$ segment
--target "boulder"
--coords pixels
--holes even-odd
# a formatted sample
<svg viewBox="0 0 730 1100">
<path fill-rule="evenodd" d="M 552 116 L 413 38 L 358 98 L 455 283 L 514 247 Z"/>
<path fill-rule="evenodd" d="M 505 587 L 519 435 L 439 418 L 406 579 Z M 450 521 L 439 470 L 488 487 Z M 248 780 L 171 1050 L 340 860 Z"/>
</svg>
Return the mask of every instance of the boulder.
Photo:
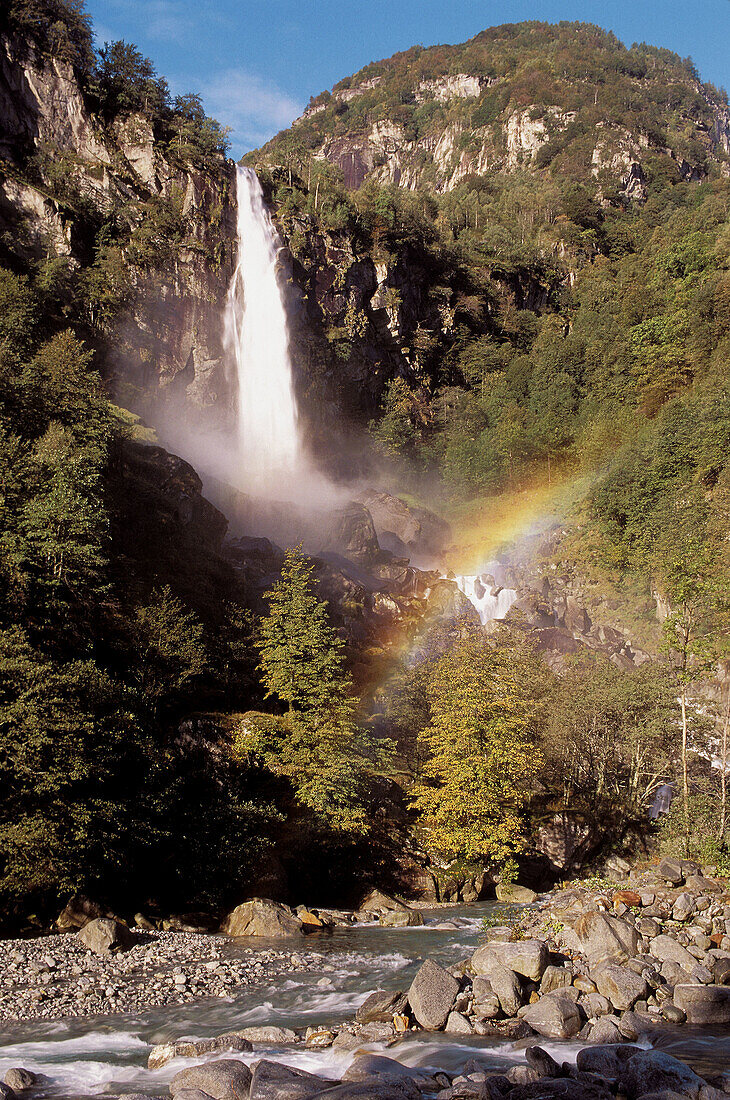
<svg viewBox="0 0 730 1100">
<path fill-rule="evenodd" d="M 603 913 L 589 911 L 579 917 L 571 930 L 563 934 L 569 946 L 577 946 L 577 950 L 584 954 L 591 968 L 603 962 L 625 963 L 638 952 L 639 937 L 635 928 L 627 922 Z"/>
<path fill-rule="evenodd" d="M 233 937 L 246 936 L 276 938 L 286 938 L 301 935 L 303 931 L 303 923 L 288 906 L 266 899 L 255 898 L 243 903 L 235 908 L 226 919 L 222 927 L 224 933 Z"/>
<path fill-rule="evenodd" d="M 591 1043 L 607 1044 L 620 1043 L 622 1038 L 621 1032 L 619 1026 L 620 1021 L 616 1015 L 608 1014 L 598 1019 L 590 1025 L 589 1039 Z"/>
<path fill-rule="evenodd" d="M 645 979 L 628 968 L 612 964 L 605 964 L 590 972 L 597 987 L 599 993 L 608 998 L 616 1010 L 623 1011 L 632 1008 L 637 1000 L 645 998 L 648 992 L 648 987 Z"/>
<path fill-rule="evenodd" d="M 390 910 L 379 914 L 379 923 L 385 927 L 403 927 L 422 926 L 424 922 L 422 915 L 418 910 Z"/>
<path fill-rule="evenodd" d="M 582 1019 L 578 1007 L 573 998 L 562 991 L 558 990 L 543 997 L 534 1004 L 529 1006 L 521 1015 L 523 1020 L 535 1031 L 546 1038 L 559 1039 L 573 1038 L 582 1028 Z"/>
<path fill-rule="evenodd" d="M 77 934 L 79 939 L 86 948 L 97 954 L 103 955 L 118 952 L 129 949 L 133 944 L 133 937 L 128 927 L 115 919 L 109 918 L 95 918 L 87 923 Z"/>
<path fill-rule="evenodd" d="M 514 1017 L 523 1003 L 523 997 L 521 984 L 516 974 L 499 963 L 493 957 L 489 956 L 479 960 L 478 964 L 488 978 L 493 991 L 497 996 L 502 1010 L 507 1017 Z M 474 959 L 471 965 L 474 969 Z"/>
<path fill-rule="evenodd" d="M 507 1093 L 509 1100 L 614 1100 L 611 1092 L 598 1082 L 592 1083 L 564 1078 L 553 1079 L 543 1078 L 532 1084 L 517 1085 Z M 506 1096 L 502 1091 L 501 1096 Z"/>
<path fill-rule="evenodd" d="M 679 886 L 683 884 L 684 880 L 684 873 L 682 869 L 682 860 L 671 858 L 664 858 L 659 864 L 657 870 L 659 875 L 666 881 L 675 886 Z"/>
<path fill-rule="evenodd" d="M 425 1090 L 434 1091 L 436 1083 L 431 1075 L 424 1070 L 407 1066 L 395 1060 L 380 1054 L 367 1052 L 356 1056 L 343 1075 L 343 1082 L 372 1082 L 378 1077 L 386 1077 L 391 1081 L 396 1078 L 413 1081 Z"/>
<path fill-rule="evenodd" d="M 374 888 L 364 897 L 358 908 L 362 911 L 378 913 L 384 911 L 396 910 L 409 912 L 409 906 L 395 898 L 378 889 Z"/>
<path fill-rule="evenodd" d="M 427 959 L 419 969 L 408 991 L 408 1000 L 416 1020 L 424 1029 L 434 1031 L 442 1029 L 454 1004 L 459 988 L 459 983 L 450 973 L 431 959 Z"/>
<path fill-rule="evenodd" d="M 558 1077 L 562 1075 L 561 1067 L 549 1053 L 539 1046 L 531 1046 L 525 1048 L 524 1054 L 528 1065 L 537 1073 L 539 1077 Z"/>
<path fill-rule="evenodd" d="M 609 1079 L 617 1079 L 620 1075 L 623 1065 L 636 1054 L 639 1048 L 632 1046 L 611 1044 L 586 1047 L 578 1052 L 576 1062 L 577 1066 L 580 1071 L 596 1073 Z"/>
<path fill-rule="evenodd" d="M 169 1087 L 171 1096 L 176 1097 L 179 1093 L 191 1090 L 198 1090 L 215 1100 L 247 1100 L 251 1081 L 251 1072 L 242 1061 L 233 1059 L 223 1059 L 188 1068 L 177 1073 L 172 1079 Z"/>
<path fill-rule="evenodd" d="M 294 1030 L 271 1025 L 261 1025 L 243 1028 L 227 1033 L 229 1035 L 235 1035 L 254 1044 L 259 1043 L 288 1044 L 297 1042 L 297 1035 Z"/>
<path fill-rule="evenodd" d="M 709 893 L 723 893 L 723 888 L 719 883 L 711 879 L 705 877 L 699 874 L 692 874 L 687 877 L 685 881 L 686 888 L 696 894 L 705 895 Z"/>
<path fill-rule="evenodd" d="M 495 889 L 497 899 L 502 902 L 518 904 L 530 904 L 536 900 L 537 894 L 529 888 L 517 884 L 507 883 L 498 883 Z"/>
<path fill-rule="evenodd" d="M 496 1018 L 499 1014 L 501 1007 L 499 999 L 489 979 L 484 976 L 475 976 L 472 988 L 474 1015 L 481 1018 L 492 1019 Z"/>
<path fill-rule="evenodd" d="M 540 993 L 545 994 L 571 985 L 573 976 L 571 971 L 563 967 L 553 965 L 549 965 L 545 968 L 540 985 Z"/>
<path fill-rule="evenodd" d="M 355 1016 L 356 1021 L 363 1024 L 374 1022 L 391 1022 L 394 1015 L 403 1012 L 407 999 L 404 993 L 397 991 L 376 990 L 368 996 L 356 1011 Z"/>
<path fill-rule="evenodd" d="M 681 1096 L 697 1100 L 706 1082 L 685 1064 L 672 1056 L 657 1050 L 649 1050 L 636 1053 L 622 1067 L 621 1078 L 622 1089 L 633 1097 L 642 1097 L 650 1093 L 672 1090 Z"/>
<path fill-rule="evenodd" d="M 483 972 L 488 966 L 487 959 L 489 955 L 506 968 L 531 980 L 540 981 L 548 964 L 548 951 L 544 942 L 537 940 L 525 940 L 523 941 L 489 944 L 479 948 L 472 959 L 472 968 L 478 973 Z"/>
<path fill-rule="evenodd" d="M 676 964 L 689 974 L 697 961 L 687 950 L 672 937 L 666 934 L 662 934 L 649 941 L 649 952 L 656 959 L 663 963 L 668 962 Z"/>
<path fill-rule="evenodd" d="M 91 921 L 98 918 L 110 916 L 109 912 L 99 904 L 83 895 L 78 894 L 71 898 L 56 920 L 56 926 L 59 932 L 78 931 Z"/>
<path fill-rule="evenodd" d="M 686 1013 L 687 1021 L 691 1024 L 725 1024 L 730 1023 L 730 986 L 713 986 L 689 984 L 679 984 L 675 986 L 673 998 L 675 1005 Z"/>
<path fill-rule="evenodd" d="M 24 1068 L 18 1067 L 9 1069 L 6 1073 L 4 1079 L 4 1084 L 16 1093 L 24 1091 L 32 1087 L 37 1083 L 38 1079 L 36 1074 Z"/>
<path fill-rule="evenodd" d="M 148 1057 L 148 1066 L 150 1070 L 158 1069 L 177 1057 L 193 1058 L 205 1054 L 216 1052 L 235 1052 L 240 1053 L 249 1052 L 253 1049 L 251 1042 L 243 1038 L 236 1033 L 227 1033 L 207 1040 L 187 1041 L 180 1041 L 157 1045 L 153 1047 Z"/>
<path fill-rule="evenodd" d="M 448 1033 L 468 1035 L 472 1033 L 472 1027 L 468 1019 L 462 1013 L 452 1010 L 449 1014 L 444 1029 Z"/>
<path fill-rule="evenodd" d="M 250 1100 L 300 1100 L 317 1095 L 332 1087 L 335 1082 L 276 1062 L 263 1059 L 255 1067 L 250 1083 Z"/>
<path fill-rule="evenodd" d="M 404 1077 L 393 1077 L 388 1074 L 380 1074 L 367 1081 L 355 1082 L 343 1082 L 328 1089 L 320 1095 L 329 1100 L 422 1100 L 421 1092 L 415 1083 Z"/>
</svg>

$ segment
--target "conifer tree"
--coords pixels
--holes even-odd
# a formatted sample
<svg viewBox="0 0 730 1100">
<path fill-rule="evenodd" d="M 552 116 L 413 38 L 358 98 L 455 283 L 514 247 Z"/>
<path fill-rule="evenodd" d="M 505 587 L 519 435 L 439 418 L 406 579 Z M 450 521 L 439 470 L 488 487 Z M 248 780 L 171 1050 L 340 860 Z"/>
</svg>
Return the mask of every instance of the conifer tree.
<svg viewBox="0 0 730 1100">
<path fill-rule="evenodd" d="M 319 600 L 313 588 L 313 567 L 299 546 L 286 552 L 280 578 L 266 594 L 270 612 L 261 622 L 259 639 L 260 669 L 268 697 L 277 696 L 288 708 L 284 737 L 279 741 L 271 764 L 292 781 L 299 802 L 324 817 L 334 828 L 349 832 L 365 830 L 362 794 L 364 767 L 352 693 L 352 680 L 345 666 L 343 642 L 329 621 L 326 601 Z"/>
</svg>

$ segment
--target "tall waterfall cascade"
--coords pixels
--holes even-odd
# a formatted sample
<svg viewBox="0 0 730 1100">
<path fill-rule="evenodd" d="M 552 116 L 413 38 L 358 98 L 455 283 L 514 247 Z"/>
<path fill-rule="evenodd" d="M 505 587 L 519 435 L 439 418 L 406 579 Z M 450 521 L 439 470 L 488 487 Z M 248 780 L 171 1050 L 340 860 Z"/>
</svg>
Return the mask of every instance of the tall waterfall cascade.
<svg viewBox="0 0 730 1100">
<path fill-rule="evenodd" d="M 491 573 L 485 573 L 473 575 L 458 575 L 453 578 L 459 588 L 476 609 L 479 614 L 481 622 L 485 624 L 490 621 L 503 619 L 517 599 L 517 591 L 496 585 Z"/>
<path fill-rule="evenodd" d="M 278 276 L 278 259 L 283 245 L 265 203 L 260 183 L 253 169 L 238 166 L 236 175 L 238 256 L 236 268 L 229 288 L 225 313 L 225 345 L 236 372 L 238 397 L 237 437 L 241 484 L 254 495 L 279 496 L 293 485 L 301 471 L 301 449 L 285 307 Z"/>
</svg>

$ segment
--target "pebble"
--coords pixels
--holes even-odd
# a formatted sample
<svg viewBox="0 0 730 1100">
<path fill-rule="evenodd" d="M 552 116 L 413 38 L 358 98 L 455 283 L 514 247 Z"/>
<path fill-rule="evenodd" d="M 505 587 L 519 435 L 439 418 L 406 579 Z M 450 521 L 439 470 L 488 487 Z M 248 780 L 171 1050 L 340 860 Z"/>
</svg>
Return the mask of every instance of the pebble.
<svg viewBox="0 0 730 1100">
<path fill-rule="evenodd" d="M 166 1005 L 183 1004 L 207 997 L 232 998 L 238 989 L 293 972 L 325 969 L 320 953 L 265 949 L 241 948 L 225 937 L 193 932 L 164 932 L 134 929 L 135 944 L 125 952 L 107 956 L 92 955 L 73 932 L 27 940 L 0 940 L 0 1019 L 10 1021 L 103 1015 L 110 1016 Z"/>
</svg>

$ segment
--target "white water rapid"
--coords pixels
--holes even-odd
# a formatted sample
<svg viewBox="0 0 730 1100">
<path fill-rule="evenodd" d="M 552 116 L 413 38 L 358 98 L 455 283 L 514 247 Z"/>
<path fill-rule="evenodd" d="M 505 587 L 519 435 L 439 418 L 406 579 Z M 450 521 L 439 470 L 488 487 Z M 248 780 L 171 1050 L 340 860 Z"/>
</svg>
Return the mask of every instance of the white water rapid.
<svg viewBox="0 0 730 1100">
<path fill-rule="evenodd" d="M 277 273 L 278 259 L 282 243 L 264 201 L 262 189 L 255 172 L 251 168 L 237 167 L 237 210 L 238 260 L 229 289 L 225 317 L 225 340 L 229 355 L 235 363 L 238 388 L 238 454 L 242 486 L 254 495 L 279 498 L 295 482 L 300 471 L 301 452 L 285 309 Z"/>
<path fill-rule="evenodd" d="M 454 577 L 457 585 L 479 613 L 482 624 L 495 620 L 503 619 L 517 598 L 517 591 L 496 585 L 491 570 L 474 575 L 458 575 Z"/>
</svg>

